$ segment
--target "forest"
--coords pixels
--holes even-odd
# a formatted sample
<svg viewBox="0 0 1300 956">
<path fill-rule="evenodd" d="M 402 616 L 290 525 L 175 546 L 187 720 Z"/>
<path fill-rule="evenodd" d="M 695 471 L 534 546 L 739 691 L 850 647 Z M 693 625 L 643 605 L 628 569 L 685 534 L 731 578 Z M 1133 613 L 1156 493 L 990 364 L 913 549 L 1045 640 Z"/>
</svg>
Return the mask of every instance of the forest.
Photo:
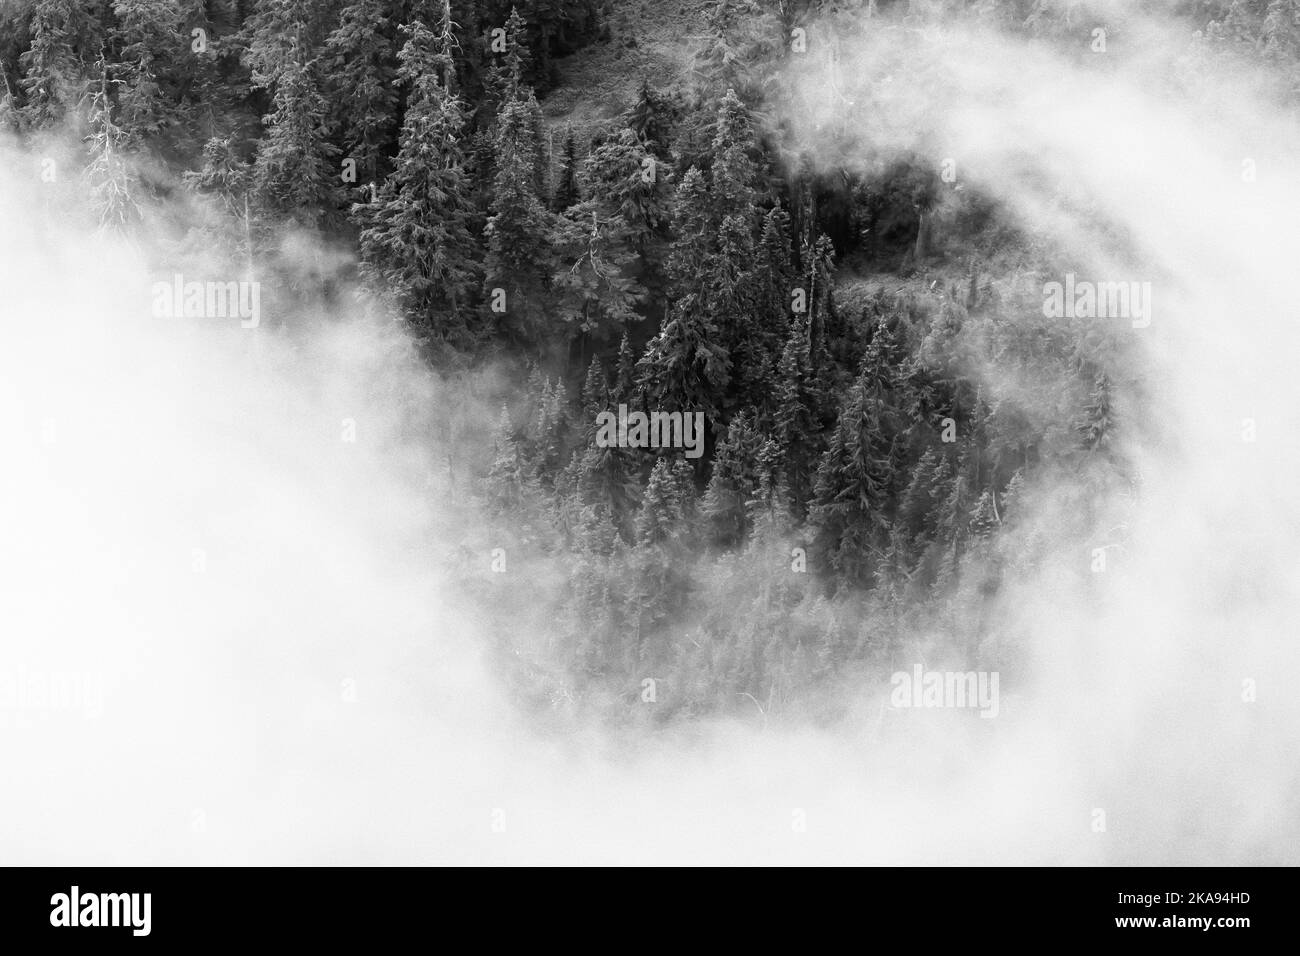
<svg viewBox="0 0 1300 956">
<path fill-rule="evenodd" d="M 494 652 L 512 692 L 538 714 L 589 715 L 627 726 L 716 714 L 758 719 L 834 720 L 865 678 L 926 662 L 999 672 L 1011 688 L 1033 634 L 1004 633 L 992 624 L 1022 575 L 1067 541 L 1072 574 L 1101 588 L 1097 562 L 1122 561 L 1123 535 L 1143 482 L 1124 451 L 1141 429 L 1143 382 L 1135 370 L 1144 330 L 1129 323 L 1044 314 L 1043 285 L 1081 271 L 1063 246 L 925 135 L 902 139 L 864 124 L 822 122 L 798 76 L 838 77 L 818 94 L 870 113 L 873 99 L 925 88 L 924 61 L 901 55 L 867 85 L 839 46 L 863 30 L 922 36 L 929 25 L 962 22 L 1013 32 L 1105 73 L 1095 25 L 1069 2 L 1019 0 L 10 0 L 0 5 L 0 130 L 58 162 L 91 198 L 96 228 L 124 236 L 172 229 L 180 251 L 219 251 L 235 277 L 261 283 L 263 321 L 247 335 L 310 336 L 316 314 L 351 309 L 391 313 L 435 375 L 491 413 L 448 424 L 469 451 L 446 466 L 474 527 L 440 559 L 501 640 Z M 1186 28 L 1188 65 L 1227 55 L 1267 62 L 1290 109 L 1300 102 L 1300 4 L 1286 0 L 1191 0 L 1171 6 Z M 702 453 L 598 441 L 600 418 L 621 409 L 704 417 Z M 1073 207 L 1145 279 L 1146 262 L 1105 208 Z M 493 598 L 502 589 L 536 609 L 527 627 Z M 1099 42 L 1123 51 L 1122 22 Z"/>
</svg>

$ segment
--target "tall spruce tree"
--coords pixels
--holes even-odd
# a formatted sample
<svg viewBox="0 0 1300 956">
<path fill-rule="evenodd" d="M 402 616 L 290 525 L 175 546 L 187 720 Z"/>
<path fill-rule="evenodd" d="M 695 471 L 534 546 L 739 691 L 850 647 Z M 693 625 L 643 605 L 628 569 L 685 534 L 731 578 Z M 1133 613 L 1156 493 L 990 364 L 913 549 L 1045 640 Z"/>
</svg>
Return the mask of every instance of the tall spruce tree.
<svg viewBox="0 0 1300 956">
<path fill-rule="evenodd" d="M 417 332 L 437 346 L 465 350 L 482 336 L 483 328 L 471 318 L 479 248 L 472 230 L 474 214 L 465 154 L 466 122 L 462 100 L 448 87 L 454 77 L 452 25 L 445 14 L 437 35 L 418 20 L 402 29 L 407 38 L 400 53 L 399 79 L 407 86 L 407 104 L 395 167 L 372 204 L 353 207 L 362 227 L 360 239 L 365 272 L 376 285 L 387 288 Z"/>
<path fill-rule="evenodd" d="M 490 309 L 496 314 L 500 329 L 508 340 L 535 348 L 548 341 L 548 310 L 551 281 L 554 272 L 553 237 L 553 217 L 538 194 L 536 176 L 540 145 L 537 135 L 538 105 L 530 92 L 527 99 L 513 98 L 506 101 L 498 118 L 494 155 L 496 172 L 493 181 L 486 232 L 485 287 Z"/>
<path fill-rule="evenodd" d="M 97 65 L 100 72 L 100 82 L 91 99 L 87 142 L 90 158 L 84 173 L 101 230 L 120 232 L 140 218 L 141 210 L 137 198 L 138 184 L 126 152 L 128 135 L 115 121 L 113 102 L 109 87 L 108 65 L 102 56 Z"/>
<path fill-rule="evenodd" d="M 329 96 L 342 141 L 344 157 L 356 161 L 358 184 L 382 181 L 387 172 L 387 158 L 398 132 L 398 26 L 393 17 L 401 12 L 394 0 L 354 0 L 342 9 L 338 26 L 330 34 L 325 45 L 325 60 L 329 68 Z M 449 21 L 449 2 L 445 15 Z"/>
<path fill-rule="evenodd" d="M 323 40 L 323 10 L 309 0 L 259 0 L 255 15 L 245 24 L 249 39 L 245 59 L 252 72 L 253 83 L 272 90 L 272 111 L 262 118 L 267 131 L 258 144 L 254 176 L 255 190 L 262 210 L 307 229 L 316 229 L 333 216 L 340 200 L 340 170 L 336 161 L 339 151 L 329 138 L 329 106 L 321 90 L 319 48 Z"/>
<path fill-rule="evenodd" d="M 89 13 L 78 0 L 38 0 L 32 8 L 30 24 L 31 46 L 18 58 L 23 74 L 20 84 L 25 100 L 25 122 L 29 127 L 46 128 L 58 124 L 81 102 L 88 89 L 85 65 L 80 55 L 93 39 L 94 29 Z"/>
<path fill-rule="evenodd" d="M 176 0 L 115 0 L 114 11 L 118 21 L 117 39 L 121 47 L 120 60 L 115 72 L 119 79 L 118 112 L 122 129 L 132 142 L 141 143 L 155 136 L 171 121 L 174 108 L 170 86 L 179 65 L 183 42 L 179 33 L 181 11 Z"/>
</svg>

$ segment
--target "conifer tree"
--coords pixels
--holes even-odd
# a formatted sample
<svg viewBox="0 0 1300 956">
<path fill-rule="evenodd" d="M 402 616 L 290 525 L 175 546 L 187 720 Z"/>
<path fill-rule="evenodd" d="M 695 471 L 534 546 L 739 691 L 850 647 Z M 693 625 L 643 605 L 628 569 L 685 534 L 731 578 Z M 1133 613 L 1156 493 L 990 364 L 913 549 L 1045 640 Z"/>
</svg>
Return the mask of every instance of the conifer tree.
<svg viewBox="0 0 1300 956">
<path fill-rule="evenodd" d="M 681 518 L 678 487 L 672 473 L 672 466 L 667 458 L 658 458 L 655 463 L 643 497 L 641 510 L 637 522 L 637 545 L 644 546 L 661 544 L 677 538 L 681 530 Z"/>
<path fill-rule="evenodd" d="M 582 199 L 578 183 L 578 163 L 575 133 L 571 127 L 566 130 L 561 162 L 562 166 L 560 177 L 552 201 L 552 209 L 557 212 L 562 212 L 579 202 Z"/>
<path fill-rule="evenodd" d="M 556 222 L 553 236 L 558 268 L 553 279 L 557 315 L 560 320 L 585 334 L 598 333 L 617 335 L 625 324 L 635 319 L 634 305 L 642 294 L 641 287 L 626 274 L 635 256 L 627 244 L 627 228 L 620 215 L 602 220 L 595 202 L 588 201 L 569 208 Z"/>
<path fill-rule="evenodd" d="M 997 511 L 991 490 L 985 489 L 981 494 L 972 512 L 969 523 L 970 534 L 979 538 L 985 538 L 992 534 L 1000 522 L 997 515 Z"/>
<path fill-rule="evenodd" d="M 583 383 L 581 399 L 584 421 L 583 431 L 584 439 L 589 440 L 594 437 L 596 428 L 595 419 L 596 415 L 609 409 L 609 391 L 604 369 L 598 357 L 593 356 Z"/>
<path fill-rule="evenodd" d="M 685 539 L 685 521 L 683 510 L 688 504 L 683 500 L 682 489 L 667 458 L 660 458 L 655 463 L 645 490 L 636 525 L 636 545 L 633 557 L 636 584 L 629 598 L 639 640 L 635 663 L 645 663 L 652 651 L 645 640 L 649 633 L 664 624 L 670 616 L 672 608 L 679 607 L 686 599 L 690 588 L 689 553 Z"/>
<path fill-rule="evenodd" d="M 244 57 L 256 86 L 272 90 L 272 111 L 262 118 L 266 131 L 258 145 L 254 171 L 254 189 L 262 210 L 312 231 L 333 214 L 340 199 L 340 169 L 336 162 L 339 150 L 329 139 L 329 108 L 321 89 L 318 51 L 323 39 L 323 11 L 309 0 L 259 0 L 255 13 L 244 26 L 248 41 Z"/>
<path fill-rule="evenodd" d="M 487 86 L 500 105 L 516 99 L 526 99 L 532 92 L 528 79 L 532 64 L 532 58 L 526 40 L 525 22 L 516 7 L 512 7 L 510 15 L 504 25 L 504 50 L 494 50 L 490 55 Z"/>
<path fill-rule="evenodd" d="M 489 301 L 499 298 L 498 288 L 504 292 L 505 313 L 499 316 L 500 326 L 510 340 L 536 346 L 547 338 L 547 305 L 554 263 L 551 247 L 553 220 L 535 189 L 539 145 L 535 120 L 539 110 L 530 93 L 527 100 L 507 99 L 498 118 L 495 151 L 496 172 L 491 193 L 490 212 L 486 230 L 485 287 Z"/>
<path fill-rule="evenodd" d="M 176 69 L 182 43 L 178 29 L 181 13 L 176 0 L 114 0 L 114 11 L 118 21 L 118 41 L 121 45 L 120 60 L 115 72 L 120 78 L 118 109 L 122 128 L 130 141 L 138 143 L 158 134 L 171 119 L 173 110 L 169 91 L 163 89 Z"/>
<path fill-rule="evenodd" d="M 61 122 L 81 101 L 87 90 L 85 70 L 77 50 L 85 50 L 93 32 L 88 13 L 77 0 L 37 0 L 32 9 L 30 22 L 31 46 L 18 58 L 23 77 L 20 84 L 25 100 L 25 122 L 33 128 L 47 128 Z"/>
<path fill-rule="evenodd" d="M 390 288 L 418 335 L 444 347 L 466 349 L 483 334 L 480 326 L 471 320 L 471 300 L 476 278 L 478 245 L 472 232 L 473 214 L 464 148 L 466 119 L 462 102 L 447 86 L 453 76 L 451 23 L 444 18 L 436 35 L 419 20 L 403 28 L 407 39 L 399 55 L 399 78 L 407 86 L 407 105 L 395 167 L 372 204 L 353 207 L 362 228 L 360 240 L 365 272 L 376 284 Z"/>
<path fill-rule="evenodd" d="M 750 503 L 757 497 L 761 486 L 760 455 L 766 441 L 754 426 L 750 415 L 742 411 L 733 418 L 714 458 L 712 474 L 702 505 L 702 512 L 709 524 L 711 542 L 721 547 L 733 547 L 744 543 L 749 530 Z"/>
<path fill-rule="evenodd" d="M 662 410 L 703 411 L 708 422 L 719 422 L 727 399 L 726 390 L 731 380 L 731 363 L 710 300 L 707 273 L 713 243 L 707 211 L 708 189 L 702 173 L 693 167 L 683 178 L 677 193 L 674 219 L 677 233 L 669 261 L 670 278 L 673 282 L 675 300 L 661 331 L 650 341 L 638 367 L 638 386 L 644 389 L 647 401 Z"/>
<path fill-rule="evenodd" d="M 643 144 L 656 155 L 666 156 L 672 141 L 672 132 L 676 117 L 674 107 L 669 98 L 650 86 L 648 80 L 643 79 L 638 91 L 636 100 L 625 116 L 626 124 Z"/>
<path fill-rule="evenodd" d="M 126 153 L 127 134 L 115 121 L 106 61 L 101 57 L 97 65 L 100 71 L 100 85 L 92 94 L 87 141 L 90 157 L 85 174 L 101 230 L 123 231 L 142 214 L 136 197 L 137 183 Z"/>
<path fill-rule="evenodd" d="M 806 316 L 794 315 L 778 366 L 775 396 L 774 430 L 780 451 L 780 472 L 788 490 L 791 509 L 795 515 L 802 516 L 806 511 L 815 465 L 821 450 L 821 424 L 818 417 L 818 409 L 821 403 L 809 348 L 809 322 Z"/>
<path fill-rule="evenodd" d="M 22 113 L 4 63 L 0 61 L 0 81 L 3 85 L 0 95 L 0 133 L 18 133 L 22 128 Z"/>
<path fill-rule="evenodd" d="M 387 154 L 397 134 L 398 92 L 398 34 L 393 0 L 352 0 L 341 12 L 338 25 L 330 34 L 325 45 L 325 60 L 329 65 L 330 97 L 340 130 L 344 156 L 357 162 L 358 183 L 381 182 L 387 170 Z M 449 2 L 445 8 L 445 19 L 450 20 Z M 445 88 L 449 83 L 445 75 L 442 79 Z"/>
<path fill-rule="evenodd" d="M 756 0 L 714 0 L 705 13 L 708 35 L 696 55 L 693 70 L 697 84 L 705 91 L 740 87 L 746 79 L 746 63 L 745 50 L 749 36 L 749 28 L 761 12 Z"/>
<path fill-rule="evenodd" d="M 890 508 L 896 477 L 896 437 L 899 429 L 891 391 L 894 344 L 882 322 L 864 359 L 862 370 L 847 395 L 819 465 L 815 483 L 811 516 L 817 528 L 823 552 L 844 582 L 864 584 L 869 580 L 890 528 Z"/>
<path fill-rule="evenodd" d="M 633 453 L 626 449 L 614 447 L 601 447 L 591 441 L 574 462 L 575 482 L 581 504 L 607 516 L 628 542 L 634 540 L 632 521 L 642 491 L 633 469 Z"/>
<path fill-rule="evenodd" d="M 204 237 L 205 245 L 214 240 L 220 246 L 224 246 L 230 257 L 244 263 L 248 277 L 254 275 L 254 259 L 259 229 L 252 207 L 252 166 L 241 157 L 231 138 L 212 138 L 204 146 L 199 170 L 186 172 L 183 177 L 187 187 L 211 199 L 224 223 L 218 222 L 214 236 L 210 225 L 202 223 L 196 228 Z"/>
<path fill-rule="evenodd" d="M 487 497 L 491 508 L 495 514 L 507 516 L 522 514 L 528 506 L 533 505 L 533 478 L 524 459 L 508 410 L 503 406 L 492 436 L 493 460 L 486 477 Z"/>
<path fill-rule="evenodd" d="M 618 218 L 626 232 L 631 248 L 643 254 L 653 239 L 661 234 L 670 217 L 668 169 L 661 169 L 657 161 L 636 138 L 631 129 L 622 129 L 596 146 L 583 164 L 581 181 L 585 192 L 598 210 L 601 217 L 608 219 Z"/>
<path fill-rule="evenodd" d="M 255 164 L 255 188 L 263 209 L 309 229 L 317 229 L 336 207 L 339 200 L 338 171 L 335 160 L 340 151 L 328 139 L 328 106 L 318 87 L 315 71 L 310 61 L 289 61 L 278 74 L 273 98 L 274 110 L 264 118 L 268 131 L 259 143 Z"/>
<path fill-rule="evenodd" d="M 1109 451 L 1112 442 L 1114 419 L 1111 398 L 1111 386 L 1108 376 L 1103 372 L 1098 372 L 1081 420 L 1076 425 L 1085 450 L 1103 452 Z"/>
</svg>

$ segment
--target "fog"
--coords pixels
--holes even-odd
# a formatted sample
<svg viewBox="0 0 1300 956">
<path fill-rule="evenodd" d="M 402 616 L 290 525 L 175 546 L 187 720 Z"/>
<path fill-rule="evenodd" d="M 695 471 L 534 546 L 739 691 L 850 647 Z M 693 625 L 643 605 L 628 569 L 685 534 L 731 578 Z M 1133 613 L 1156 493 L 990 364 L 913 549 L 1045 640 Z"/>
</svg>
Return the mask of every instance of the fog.
<svg viewBox="0 0 1300 956">
<path fill-rule="evenodd" d="M 885 682 L 862 687 L 862 706 L 837 727 L 699 721 L 640 736 L 589 726 L 542 729 L 508 697 L 476 602 L 515 600 L 509 580 L 487 596 L 459 594 L 446 555 L 478 522 L 467 494 L 449 484 L 444 443 L 487 444 L 493 409 L 471 407 L 459 432 L 436 428 L 437 415 L 462 398 L 420 365 L 398 327 L 348 295 L 308 330 L 291 336 L 270 317 L 254 330 L 233 319 L 156 318 L 150 286 L 174 275 L 234 279 L 228 264 L 182 255 L 163 227 L 129 242 L 95 232 L 78 213 L 76 173 L 43 184 L 38 151 L 0 150 L 0 407 L 6 427 L 0 483 L 0 861 L 17 864 L 459 863 L 1297 863 L 1300 706 L 1297 687 L 1300 554 L 1295 356 L 1300 353 L 1298 125 L 1246 68 L 1207 57 L 1178 75 L 1190 38 L 1165 23 L 1130 17 L 1098 56 L 1082 32 L 1078 57 L 977 26 L 838 32 L 838 65 L 816 47 L 781 76 L 797 149 L 828 168 L 854 165 L 860 143 L 956 160 L 959 183 L 987 190 L 1058 247 L 1071 272 L 1153 282 L 1153 322 L 1132 335 L 1137 372 L 1119 398 L 1141 487 L 1109 505 L 1130 526 L 1121 559 L 1087 588 L 1073 572 L 1092 558 L 1072 541 L 1006 583 L 993 628 L 1029 648 L 1030 671 L 1004 688 L 996 720 L 943 710 L 884 713 Z M 1047 535 L 1070 498 L 1066 486 L 1037 488 L 1035 520 Z M 1123 249 L 1094 229 L 1098 216 L 1128 237 Z M 519 606 L 520 627 L 543 627 L 535 607 Z M 990 390 L 1009 386 L 985 368 Z"/>
</svg>

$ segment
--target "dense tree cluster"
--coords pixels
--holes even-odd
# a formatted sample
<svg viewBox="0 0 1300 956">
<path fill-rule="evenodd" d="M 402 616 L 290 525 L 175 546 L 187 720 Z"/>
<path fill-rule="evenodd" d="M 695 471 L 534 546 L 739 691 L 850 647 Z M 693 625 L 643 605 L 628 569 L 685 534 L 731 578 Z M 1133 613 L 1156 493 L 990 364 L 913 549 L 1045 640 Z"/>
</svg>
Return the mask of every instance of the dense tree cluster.
<svg viewBox="0 0 1300 956">
<path fill-rule="evenodd" d="M 1036 530 L 1023 520 L 1036 475 L 1073 474 L 1098 486 L 1128 483 L 1118 431 L 1116 343 L 1104 333 L 1049 319 L 969 258 L 981 241 L 1034 252 L 973 189 L 935 236 L 922 223 L 940 204 L 938 171 L 916 157 L 896 156 L 877 176 L 828 176 L 790 161 L 764 120 L 776 71 L 798 18 L 853 7 L 853 15 L 904 16 L 906 4 L 709 0 L 692 71 L 661 88 L 647 76 L 618 119 L 595 131 L 548 123 L 540 105 L 573 51 L 607 41 L 622 4 L 598 0 L 174 0 L 18 0 L 0 11 L 0 126 L 33 139 L 64 125 L 80 135 L 102 226 L 125 230 L 167 179 L 149 172 L 170 164 L 212 216 L 192 229 L 196 245 L 218 243 L 247 268 L 274 271 L 286 229 L 355 248 L 362 281 L 403 318 L 433 364 L 447 371 L 502 361 L 532 372 L 497 420 L 479 487 L 498 542 L 524 576 L 530 555 L 563 565 L 566 577 L 542 674 L 580 700 L 627 699 L 655 679 L 661 715 L 719 708 L 795 709 L 807 688 L 842 679 L 854 664 L 888 660 L 898 635 L 932 629 L 971 665 L 989 650 L 984 615 L 1009 567 L 1034 560 Z M 1300 21 L 1296 3 L 1228 1 L 1195 5 L 1208 50 L 1244 46 L 1296 63 Z M 705 414 L 704 453 L 603 446 L 596 441 L 596 415 L 620 407 Z M 1042 35 L 1069 28 L 1061 4 L 1014 0 L 972 5 Z M 1093 531 L 1087 504 L 1060 509 L 1081 537 Z M 860 281 L 867 270 L 899 281 Z"/>
</svg>

